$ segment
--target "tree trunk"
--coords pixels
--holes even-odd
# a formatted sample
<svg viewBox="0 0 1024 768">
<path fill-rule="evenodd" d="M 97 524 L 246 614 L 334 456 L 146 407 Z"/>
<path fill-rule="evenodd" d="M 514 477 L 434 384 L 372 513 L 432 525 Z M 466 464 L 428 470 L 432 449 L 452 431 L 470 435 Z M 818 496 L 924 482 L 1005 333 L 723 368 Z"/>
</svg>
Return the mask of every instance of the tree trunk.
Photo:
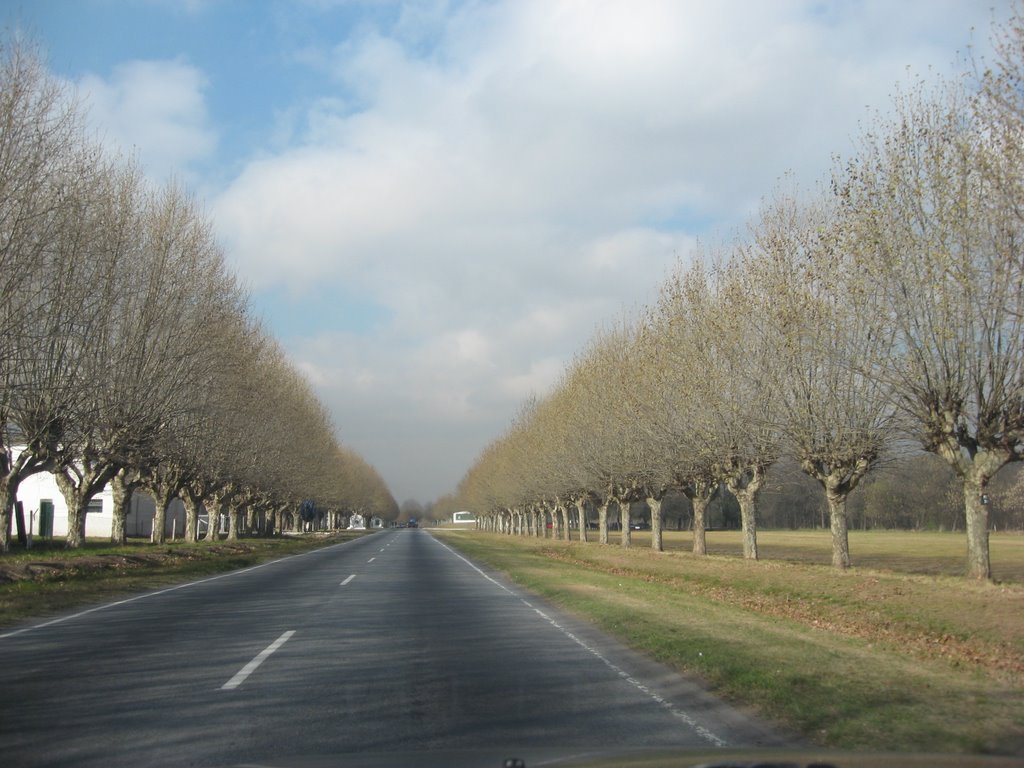
<svg viewBox="0 0 1024 768">
<path fill-rule="evenodd" d="M 200 503 L 198 499 L 192 495 L 188 488 L 182 489 L 181 497 L 185 512 L 185 541 L 190 542 L 196 542 L 199 538 L 199 517 Z"/>
<path fill-rule="evenodd" d="M 604 499 L 598 507 L 599 544 L 609 545 L 608 528 L 608 501 Z"/>
<path fill-rule="evenodd" d="M 562 538 L 566 541 L 571 541 L 571 530 L 569 514 L 567 505 L 561 504 L 559 509 L 562 525 Z"/>
<path fill-rule="evenodd" d="M 166 540 L 166 515 L 168 506 L 177 493 L 166 483 L 156 483 L 154 488 L 149 489 L 155 504 L 153 521 L 152 540 L 153 544 L 163 544 Z"/>
<path fill-rule="evenodd" d="M 744 558 L 754 560 L 758 560 L 756 521 L 756 504 L 749 494 L 744 493 L 737 497 L 741 513 L 743 546 Z"/>
<path fill-rule="evenodd" d="M 74 495 L 70 500 L 65 497 L 67 505 L 67 531 L 65 543 L 65 549 L 79 549 L 84 541 L 85 531 L 87 501 L 80 503 Z"/>
<path fill-rule="evenodd" d="M 113 500 L 113 514 L 111 532 L 111 543 L 124 546 L 127 542 L 126 529 L 126 517 L 130 509 L 135 490 L 139 487 L 140 483 L 135 480 L 127 479 L 127 472 L 122 469 L 110 481 Z"/>
<path fill-rule="evenodd" d="M 0 552 L 7 552 L 10 547 L 11 530 L 18 491 L 21 481 L 32 474 L 53 469 L 53 464 L 48 461 L 41 461 L 31 455 L 26 449 L 16 459 L 12 459 L 10 448 L 0 448 L 0 503 Z"/>
<path fill-rule="evenodd" d="M 619 503 L 621 532 L 620 545 L 627 548 L 631 546 L 631 526 L 630 528 L 631 516 L 630 514 L 631 506 L 630 502 L 620 500 Z"/>
<path fill-rule="evenodd" d="M 947 442 L 939 444 L 937 452 L 954 470 L 961 482 L 964 502 L 967 543 L 967 556 L 966 571 L 968 576 L 981 580 L 991 579 L 989 544 L 988 507 L 983 501 L 989 481 L 1013 456 L 1008 450 L 979 450 L 968 459 L 955 439 L 951 438 Z"/>
<path fill-rule="evenodd" d="M 845 569 L 851 566 L 848 538 L 848 526 L 846 506 L 847 494 L 834 490 L 826 490 L 826 496 L 829 509 L 832 543 L 832 565 L 837 568 Z"/>
<path fill-rule="evenodd" d="M 721 483 L 717 480 L 701 479 L 681 484 L 680 489 L 691 502 L 693 514 L 692 526 L 693 532 L 693 554 L 703 556 L 707 554 L 706 537 L 706 519 L 707 507 L 720 491 Z"/>
<path fill-rule="evenodd" d="M 575 502 L 578 515 L 579 527 L 579 540 L 582 542 L 588 542 L 587 525 L 587 519 L 586 498 L 580 498 Z"/>
<path fill-rule="evenodd" d="M 12 517 L 12 511 L 15 507 L 17 499 L 17 483 L 12 481 L 9 475 L 2 475 L 0 479 L 0 501 L 2 505 L 0 509 L 0 552 L 9 552 L 10 544 Z"/>
<path fill-rule="evenodd" d="M 233 505 L 228 505 L 228 518 L 229 528 L 227 536 L 227 541 L 237 541 L 239 537 L 239 525 L 240 511 Z"/>
<path fill-rule="evenodd" d="M 740 507 L 742 525 L 744 558 L 758 560 L 758 555 L 756 533 L 756 521 L 757 497 L 762 486 L 766 468 L 755 465 L 750 471 L 728 478 L 727 486 L 736 499 Z"/>
<path fill-rule="evenodd" d="M 962 479 L 965 510 L 967 545 L 967 575 L 980 580 L 991 579 L 991 569 L 989 551 L 989 543 L 988 506 L 983 501 L 987 486 L 987 478 Z"/>
<path fill-rule="evenodd" d="M 65 548 L 72 549 L 80 548 L 83 542 L 88 498 L 78 491 L 83 485 L 67 477 L 63 471 L 55 474 L 55 479 L 67 506 L 67 531 L 65 543 Z"/>
<path fill-rule="evenodd" d="M 662 537 L 662 517 L 661 513 L 662 501 L 653 497 L 648 497 L 646 500 L 651 513 L 652 549 L 659 552 L 664 551 Z"/>
<path fill-rule="evenodd" d="M 116 472 L 109 465 L 99 469 L 94 467 L 84 472 L 81 477 L 74 476 L 65 468 L 53 474 L 68 508 L 68 529 L 65 547 L 71 549 L 80 548 L 84 539 L 88 503 L 96 494 L 103 489 Z"/>
<path fill-rule="evenodd" d="M 208 515 L 208 528 L 206 534 L 205 541 L 214 542 L 219 539 L 220 517 L 223 511 L 225 505 L 221 496 L 214 494 L 209 497 L 209 504 L 207 505 Z"/>
<path fill-rule="evenodd" d="M 700 494 L 695 494 L 690 498 L 693 509 L 693 554 L 703 556 L 707 555 L 706 536 L 706 528 L 705 517 L 706 509 L 711 499 Z"/>
</svg>

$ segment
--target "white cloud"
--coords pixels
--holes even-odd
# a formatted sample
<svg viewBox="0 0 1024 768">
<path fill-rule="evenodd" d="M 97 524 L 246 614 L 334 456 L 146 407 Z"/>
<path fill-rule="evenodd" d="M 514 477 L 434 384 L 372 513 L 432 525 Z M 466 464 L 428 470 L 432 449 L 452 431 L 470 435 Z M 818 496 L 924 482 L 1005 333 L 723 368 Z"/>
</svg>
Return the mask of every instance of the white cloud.
<svg viewBox="0 0 1024 768">
<path fill-rule="evenodd" d="M 80 79 L 78 86 L 87 103 L 91 122 L 97 126 L 104 141 L 130 153 L 137 153 L 148 175 L 156 179 L 165 179 L 172 175 L 188 177 L 191 164 L 210 156 L 217 146 L 217 136 L 209 125 L 203 93 L 207 83 L 203 72 L 181 60 L 165 61 L 131 61 L 117 66 L 108 80 L 93 74 Z"/>
<path fill-rule="evenodd" d="M 303 59 L 332 72 L 337 85 L 302 116 L 289 111 L 286 132 L 294 142 L 253 160 L 215 202 L 216 220 L 237 268 L 259 290 L 287 284 L 293 293 L 334 283 L 389 309 L 389 319 L 368 336 L 336 335 L 296 340 L 291 350 L 335 412 L 343 436 L 380 468 L 398 498 L 428 497 L 451 489 L 465 467 L 442 461 L 440 451 L 462 456 L 493 438 L 526 394 L 545 391 L 601 321 L 652 299 L 671 265 L 688 254 L 696 237 L 728 236 L 786 170 L 808 181 L 827 171 L 832 153 L 846 151 L 868 104 L 883 108 L 906 66 L 945 68 L 981 13 L 960 2 L 703 2 L 517 2 L 464 5 L 443 17 L 431 6 L 420 21 L 406 13 L 394 33 L 366 28 L 330 50 L 303 52 Z"/>
</svg>

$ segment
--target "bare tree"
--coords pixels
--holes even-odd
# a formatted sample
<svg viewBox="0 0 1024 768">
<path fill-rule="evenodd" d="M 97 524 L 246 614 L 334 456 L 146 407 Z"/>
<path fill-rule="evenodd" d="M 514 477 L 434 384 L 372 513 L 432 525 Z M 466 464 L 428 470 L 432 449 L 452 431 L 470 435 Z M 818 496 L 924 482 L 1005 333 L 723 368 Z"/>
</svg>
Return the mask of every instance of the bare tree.
<svg viewBox="0 0 1024 768">
<path fill-rule="evenodd" d="M 22 38 L 8 36 L 0 42 L 0 551 L 9 547 L 11 514 L 21 478 L 52 467 L 51 451 L 59 426 L 61 407 L 70 396 L 67 374 L 79 361 L 69 334 L 74 313 L 90 306 L 80 292 L 84 266 L 63 259 L 82 238 L 91 189 L 95 181 L 96 150 L 83 140 L 80 116 L 73 96 L 46 72 L 44 58 L 36 46 Z"/>
<path fill-rule="evenodd" d="M 706 273 L 702 252 L 696 251 L 688 268 L 678 270 L 663 286 L 654 312 L 657 342 L 663 349 L 657 354 L 664 378 L 657 409 L 671 414 L 665 421 L 673 426 L 671 439 L 678 458 L 676 469 L 677 481 L 695 507 L 694 552 L 706 553 L 704 511 L 723 481 L 740 502 L 745 557 L 757 560 L 756 503 L 767 469 L 777 460 L 779 436 L 773 421 L 774 392 L 761 370 L 774 353 L 758 336 L 758 323 L 740 259 L 718 264 L 714 274 Z"/>
<path fill-rule="evenodd" d="M 979 110 L 957 82 L 927 93 L 922 86 L 898 99 L 895 117 L 863 140 L 859 155 L 852 160 L 838 183 L 857 237 L 861 269 L 886 299 L 881 319 L 895 330 L 899 349 L 877 373 L 893 385 L 899 405 L 913 420 L 924 447 L 942 457 L 953 469 L 962 483 L 968 545 L 967 572 L 976 579 L 990 578 L 986 486 L 1003 465 L 1024 458 L 1024 263 L 1022 256 L 1021 179 L 1024 173 L 1020 143 L 1024 133 L 1018 116 L 997 122 Z M 1002 118 L 1014 115 L 1002 109 Z"/>
<path fill-rule="evenodd" d="M 876 369 L 893 355 L 892 333 L 872 322 L 880 310 L 880 295 L 869 290 L 851 257 L 850 231 L 842 229 L 830 196 L 818 194 L 801 201 L 798 194 L 780 189 L 762 208 L 747 261 L 749 284 L 763 336 L 761 343 L 776 353 L 763 359 L 762 375 L 776 394 L 781 431 L 803 470 L 823 486 L 829 507 L 834 567 L 844 568 L 850 565 L 846 501 L 866 473 L 888 458 L 895 439 L 897 426 L 889 384 L 874 374 Z"/>
<path fill-rule="evenodd" d="M 113 163 L 95 170 L 96 185 L 80 215 L 82 233 L 73 232 L 63 259 L 87 271 L 78 277 L 82 285 L 62 287 L 65 294 L 87 297 L 79 310 L 73 310 L 74 324 L 65 329 L 68 344 L 77 351 L 75 364 L 65 370 L 64 388 L 75 393 L 74 399 L 64 403 L 60 412 L 61 428 L 50 447 L 56 481 L 68 505 L 67 547 L 80 547 L 84 534 L 86 508 L 90 500 L 114 477 L 120 465 L 111 460 L 110 451 L 117 451 L 127 439 L 132 426 L 122 418 L 132 395 L 142 391 L 133 381 L 124 379 L 118 357 L 134 344 L 127 339 L 137 318 L 129 311 L 133 294 L 122 289 L 124 276 L 140 258 L 141 230 L 141 175 L 134 166 Z"/>
<path fill-rule="evenodd" d="M 588 446 L 595 493 L 599 487 L 603 505 L 610 501 L 617 503 L 620 511 L 621 546 L 631 546 L 631 504 L 648 499 L 658 530 L 652 538 L 652 547 L 661 550 L 660 500 L 669 488 L 669 475 L 663 445 L 653 438 L 660 429 L 661 415 L 651 408 L 651 389 L 658 381 L 657 361 L 648 356 L 650 328 L 644 322 L 625 320 L 596 334 L 588 353 L 590 371 L 579 379 L 579 391 L 583 405 L 582 441 Z M 602 532 L 602 541 L 607 542 L 606 527 Z"/>
</svg>

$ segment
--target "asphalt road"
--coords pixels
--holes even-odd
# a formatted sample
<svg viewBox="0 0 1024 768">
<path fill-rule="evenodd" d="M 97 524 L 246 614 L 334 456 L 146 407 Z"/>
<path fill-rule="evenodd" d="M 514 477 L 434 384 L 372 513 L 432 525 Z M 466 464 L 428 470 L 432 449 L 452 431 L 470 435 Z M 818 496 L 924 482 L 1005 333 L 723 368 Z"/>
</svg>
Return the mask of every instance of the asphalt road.
<svg viewBox="0 0 1024 768">
<path fill-rule="evenodd" d="M 552 756 L 636 747 L 716 748 L 779 743 L 770 732 L 659 665 L 646 661 L 583 623 L 572 620 L 452 551 L 440 537 L 422 530 L 396 530 L 64 617 L 53 623 L 0 632 L 0 762 L 7 766 L 59 766 L 301 764 L 307 755 L 327 756 L 337 765 L 501 765 L 502 756 L 524 756 L 532 766 Z"/>
</svg>

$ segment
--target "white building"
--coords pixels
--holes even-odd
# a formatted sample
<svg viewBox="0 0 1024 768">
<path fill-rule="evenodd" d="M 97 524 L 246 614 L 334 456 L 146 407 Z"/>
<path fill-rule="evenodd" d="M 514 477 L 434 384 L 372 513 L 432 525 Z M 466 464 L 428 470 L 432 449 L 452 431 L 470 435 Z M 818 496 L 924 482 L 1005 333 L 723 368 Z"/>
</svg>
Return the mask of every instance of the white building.
<svg viewBox="0 0 1024 768">
<path fill-rule="evenodd" d="M 23 506 L 26 525 L 34 537 L 49 538 L 64 538 L 67 534 L 67 505 L 53 475 L 47 471 L 26 477 L 19 486 L 17 497 Z M 85 524 L 85 536 L 90 537 L 110 538 L 112 529 L 114 503 L 111 490 L 108 484 L 89 504 Z M 125 523 L 127 537 L 151 537 L 155 506 L 153 498 L 146 492 L 139 490 L 134 493 Z M 174 499 L 167 510 L 165 534 L 168 538 L 183 536 L 185 528 L 185 513 L 184 506 L 180 499 Z"/>
</svg>

